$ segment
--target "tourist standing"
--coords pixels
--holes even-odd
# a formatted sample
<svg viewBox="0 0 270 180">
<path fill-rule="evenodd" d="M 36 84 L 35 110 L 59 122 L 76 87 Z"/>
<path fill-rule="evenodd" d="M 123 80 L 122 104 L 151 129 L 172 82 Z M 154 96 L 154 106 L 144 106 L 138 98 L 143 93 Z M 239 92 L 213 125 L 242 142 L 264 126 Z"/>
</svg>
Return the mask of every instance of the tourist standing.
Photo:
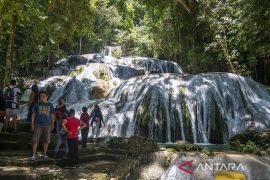
<svg viewBox="0 0 270 180">
<path fill-rule="evenodd" d="M 80 119 L 80 120 L 86 124 L 86 127 L 85 128 L 81 130 L 82 146 L 84 148 L 88 147 L 87 146 L 87 141 L 89 129 L 89 125 L 90 117 L 88 113 L 87 112 L 87 108 L 85 107 L 83 107 L 82 110 L 83 113 L 81 114 Z"/>
<path fill-rule="evenodd" d="M 68 146 L 67 141 L 66 134 L 64 130 L 62 130 L 62 121 L 68 117 L 68 112 L 63 99 L 60 99 L 56 107 L 55 112 L 56 124 L 55 122 L 56 138 L 55 151 L 54 158 L 58 157 L 57 156 L 57 154 L 62 143 L 63 144 L 65 145 L 65 152 L 64 156 L 66 156 L 68 153 Z"/>
<path fill-rule="evenodd" d="M 78 133 L 79 129 L 82 129 L 86 127 L 86 124 L 75 117 L 75 110 L 73 109 L 71 109 L 69 114 L 71 115 L 67 118 L 68 119 L 63 120 L 62 125 L 63 129 L 68 133 L 67 138 L 68 145 L 69 147 L 70 165 L 71 166 L 67 167 L 72 169 L 77 167 L 78 169 L 79 165 L 79 161 L 78 142 Z"/>
<path fill-rule="evenodd" d="M 27 119 L 30 123 L 32 119 L 32 115 L 33 105 L 38 102 L 39 90 L 38 86 L 39 85 L 36 84 L 32 85 L 32 90 L 30 94 L 28 105 L 28 115 Z"/>
<path fill-rule="evenodd" d="M 105 124 L 103 120 L 103 116 L 99 106 L 97 105 L 95 105 L 93 110 L 92 111 L 90 115 L 92 130 L 92 137 L 94 137 L 94 134 L 96 139 L 98 137 L 100 132 L 100 128 L 102 127 L 102 122 L 105 126 Z M 92 124 L 95 123 L 95 126 Z"/>
<path fill-rule="evenodd" d="M 20 96 L 21 92 L 19 88 L 16 87 L 16 80 L 11 80 L 10 83 L 10 85 L 4 89 L 4 96 L 6 100 L 6 116 L 4 124 L 4 131 L 7 131 L 8 123 L 10 122 L 10 118 L 12 118 L 12 120 L 14 127 L 14 132 L 18 131 L 17 130 L 17 116 L 19 112 L 20 100 Z"/>
<path fill-rule="evenodd" d="M 0 91 L 0 132 L 1 134 L 4 123 L 4 119 L 6 115 L 5 111 L 6 107 L 6 102 L 3 94 L 1 90 Z"/>
<path fill-rule="evenodd" d="M 48 145 L 50 142 L 50 137 L 52 128 L 53 130 L 54 120 L 54 109 L 52 104 L 47 101 L 48 97 L 45 91 L 40 91 L 39 94 L 39 102 L 34 104 L 33 108 L 32 121 L 32 129 L 34 132 L 33 139 L 32 152 L 32 156 L 31 160 L 35 160 L 35 156 L 38 144 L 39 144 L 40 137 L 44 138 L 42 140 L 43 144 L 44 154 L 43 158 L 46 159 L 48 158 L 47 153 Z"/>
</svg>

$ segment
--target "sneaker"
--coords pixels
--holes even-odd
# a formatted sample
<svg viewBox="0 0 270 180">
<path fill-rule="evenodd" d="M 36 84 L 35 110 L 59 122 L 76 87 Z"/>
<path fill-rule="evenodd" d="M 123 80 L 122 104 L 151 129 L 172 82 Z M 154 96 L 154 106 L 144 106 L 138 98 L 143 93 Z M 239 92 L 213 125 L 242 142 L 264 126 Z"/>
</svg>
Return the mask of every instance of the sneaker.
<svg viewBox="0 0 270 180">
<path fill-rule="evenodd" d="M 49 157 L 46 155 L 44 155 L 43 158 L 45 160 L 47 160 Z"/>
<path fill-rule="evenodd" d="M 34 161 L 36 159 L 34 155 L 29 159 L 32 161 Z"/>
</svg>

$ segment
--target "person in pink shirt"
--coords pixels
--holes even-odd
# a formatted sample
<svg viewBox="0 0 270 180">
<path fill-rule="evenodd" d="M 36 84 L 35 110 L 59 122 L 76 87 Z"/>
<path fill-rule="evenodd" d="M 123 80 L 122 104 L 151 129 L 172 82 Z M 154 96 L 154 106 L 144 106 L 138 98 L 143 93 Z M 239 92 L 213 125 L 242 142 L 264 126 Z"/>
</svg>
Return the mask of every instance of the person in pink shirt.
<svg viewBox="0 0 270 180">
<path fill-rule="evenodd" d="M 67 132 L 67 142 L 69 147 L 70 165 L 70 166 L 66 167 L 72 169 L 80 167 L 79 165 L 79 161 L 78 142 L 78 134 L 79 130 L 85 128 L 86 126 L 86 124 L 80 120 L 75 117 L 75 111 L 76 110 L 72 109 L 70 111 L 70 116 L 64 120 L 62 121 L 62 125 L 63 129 Z"/>
<path fill-rule="evenodd" d="M 90 117 L 87 111 L 87 108 L 85 107 L 83 107 L 82 110 L 83 113 L 81 114 L 80 119 L 80 120 L 86 124 L 86 127 L 85 128 L 81 130 L 82 143 L 82 147 L 85 148 L 87 147 L 87 141 L 89 129 L 89 125 Z"/>
</svg>

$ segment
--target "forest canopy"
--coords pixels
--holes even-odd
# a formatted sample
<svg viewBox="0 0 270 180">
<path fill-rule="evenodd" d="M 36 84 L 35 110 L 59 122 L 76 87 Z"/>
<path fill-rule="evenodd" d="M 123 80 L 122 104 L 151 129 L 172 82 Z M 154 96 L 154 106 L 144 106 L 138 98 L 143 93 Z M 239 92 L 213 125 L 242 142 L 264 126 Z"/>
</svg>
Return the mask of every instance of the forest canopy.
<svg viewBox="0 0 270 180">
<path fill-rule="evenodd" d="M 67 0 L 0 0 L 0 67 L 1 83 L 8 82 L 11 77 L 36 77 L 46 74 L 55 61 L 68 55 L 100 52 L 107 45 L 114 46 L 121 45 L 125 56 L 144 56 L 171 60 L 177 62 L 187 73 L 211 72 L 215 71 L 230 72 L 250 77 L 266 85 L 270 85 L 270 0 L 264 0 Z"/>
</svg>

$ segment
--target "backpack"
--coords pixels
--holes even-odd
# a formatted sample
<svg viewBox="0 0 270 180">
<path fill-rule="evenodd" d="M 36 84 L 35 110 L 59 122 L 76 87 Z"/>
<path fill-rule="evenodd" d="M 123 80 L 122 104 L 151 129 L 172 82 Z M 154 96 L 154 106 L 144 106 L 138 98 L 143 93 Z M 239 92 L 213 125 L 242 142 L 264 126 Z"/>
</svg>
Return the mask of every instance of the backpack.
<svg viewBox="0 0 270 180">
<path fill-rule="evenodd" d="M 8 87 L 5 92 L 5 99 L 8 101 L 12 101 L 13 102 L 15 96 L 15 92 L 14 91 L 15 87 L 12 88 Z"/>
</svg>

